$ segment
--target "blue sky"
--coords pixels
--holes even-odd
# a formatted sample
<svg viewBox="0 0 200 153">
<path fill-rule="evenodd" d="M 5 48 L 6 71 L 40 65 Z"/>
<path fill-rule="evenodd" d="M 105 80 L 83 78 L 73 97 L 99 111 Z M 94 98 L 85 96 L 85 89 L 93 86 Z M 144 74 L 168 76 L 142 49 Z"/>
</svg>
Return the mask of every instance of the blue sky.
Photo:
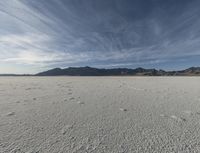
<svg viewBox="0 0 200 153">
<path fill-rule="evenodd" d="M 0 2 L 0 73 L 34 73 L 56 67 L 82 66 L 105 67 L 103 68 L 123 67 L 134 68 L 139 67 L 165 69 L 168 70 L 177 69 L 181 69 L 192 66 L 200 66 L 200 0 L 4 0 Z"/>
</svg>

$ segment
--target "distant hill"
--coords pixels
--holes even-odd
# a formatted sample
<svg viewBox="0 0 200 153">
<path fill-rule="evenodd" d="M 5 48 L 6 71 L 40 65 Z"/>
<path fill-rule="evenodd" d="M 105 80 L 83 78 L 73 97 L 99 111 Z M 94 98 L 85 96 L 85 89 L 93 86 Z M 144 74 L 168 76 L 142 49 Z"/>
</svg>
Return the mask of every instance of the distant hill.
<svg viewBox="0 0 200 153">
<path fill-rule="evenodd" d="M 35 75 L 27 74 L 0 74 L 0 76 L 33 76 Z"/>
<path fill-rule="evenodd" d="M 63 69 L 59 68 L 52 69 L 47 71 L 36 74 L 36 76 L 200 76 L 200 67 L 192 67 L 184 70 L 178 71 L 168 71 L 152 69 L 137 68 L 135 69 L 122 68 L 104 69 L 95 68 L 86 66 L 87 67 L 71 67 Z"/>
</svg>

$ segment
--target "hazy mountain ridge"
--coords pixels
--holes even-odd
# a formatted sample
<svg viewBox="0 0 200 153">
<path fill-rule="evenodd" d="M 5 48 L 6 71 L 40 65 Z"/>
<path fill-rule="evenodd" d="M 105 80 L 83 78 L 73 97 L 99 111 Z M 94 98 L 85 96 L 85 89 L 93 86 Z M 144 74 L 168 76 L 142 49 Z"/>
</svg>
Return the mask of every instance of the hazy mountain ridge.
<svg viewBox="0 0 200 153">
<path fill-rule="evenodd" d="M 9 76 L 34 76 L 36 75 L 26 74 L 0 74 L 0 76 L 6 76 L 4 77 Z"/>
<path fill-rule="evenodd" d="M 71 67 L 63 69 L 59 68 L 56 68 L 36 74 L 36 76 L 61 76 L 65 75 L 70 76 L 130 76 L 128 75 L 135 76 L 200 76 L 200 67 L 191 67 L 187 69 L 178 71 L 168 71 L 152 69 L 148 69 L 140 68 L 140 67 L 135 69 L 121 68 L 103 69 L 90 67 L 86 66 L 87 67 Z"/>
</svg>

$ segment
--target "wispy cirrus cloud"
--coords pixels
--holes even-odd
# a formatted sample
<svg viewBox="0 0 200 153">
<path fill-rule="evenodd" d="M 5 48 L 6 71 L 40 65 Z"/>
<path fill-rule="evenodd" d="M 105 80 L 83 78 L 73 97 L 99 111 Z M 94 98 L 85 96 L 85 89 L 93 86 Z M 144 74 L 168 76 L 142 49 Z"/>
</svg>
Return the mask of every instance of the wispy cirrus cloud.
<svg viewBox="0 0 200 153">
<path fill-rule="evenodd" d="M 85 65 L 101 67 L 103 65 L 106 67 L 114 66 L 127 67 L 134 67 L 139 66 L 163 68 L 170 68 L 174 62 L 172 69 L 200 64 L 198 59 L 200 52 L 200 29 L 199 31 L 200 21 L 199 19 L 200 11 L 198 7 L 200 2 L 196 0 L 179 0 L 175 1 L 167 0 L 166 1 L 152 0 L 147 1 L 143 0 L 129 0 L 125 1 L 117 0 L 71 0 L 67 1 L 63 0 L 37 0 L 33 1 L 21 0 L 8 0 L 6 1 L 0 1 L 0 65 L 0 74 L 5 71 L 1 68 L 6 65 L 12 65 L 13 69 L 21 67 L 30 67 L 24 71 L 32 73 L 31 69 L 38 70 L 56 67 L 79 66 Z M 188 62 L 184 61 L 188 56 Z M 18 71 L 21 72 L 22 68 Z"/>
<path fill-rule="evenodd" d="M 67 63 L 65 64 L 70 63 L 77 62 L 82 58 L 86 59 L 87 57 L 86 55 L 79 53 L 81 54 L 75 54 L 62 51 L 50 50 L 52 49 L 47 46 L 52 42 L 51 38 L 46 35 L 42 35 L 34 34 L 28 33 L 30 34 L 22 35 L 7 35 L 0 37 L 0 43 L 1 41 L 0 47 L 4 50 L 5 50 L 0 56 L 1 62 L 7 62 L 12 63 L 33 65 L 46 66 L 58 63 L 63 63 L 61 62 Z"/>
</svg>

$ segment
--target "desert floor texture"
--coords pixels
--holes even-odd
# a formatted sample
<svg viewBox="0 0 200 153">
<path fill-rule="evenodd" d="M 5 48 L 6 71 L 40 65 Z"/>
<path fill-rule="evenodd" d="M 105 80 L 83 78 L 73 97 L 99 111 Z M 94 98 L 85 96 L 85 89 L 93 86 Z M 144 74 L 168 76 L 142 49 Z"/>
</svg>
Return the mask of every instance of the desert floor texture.
<svg viewBox="0 0 200 153">
<path fill-rule="evenodd" d="M 200 77 L 0 77 L 0 152 L 3 153 L 155 153 L 171 153 L 200 152 Z"/>
</svg>

